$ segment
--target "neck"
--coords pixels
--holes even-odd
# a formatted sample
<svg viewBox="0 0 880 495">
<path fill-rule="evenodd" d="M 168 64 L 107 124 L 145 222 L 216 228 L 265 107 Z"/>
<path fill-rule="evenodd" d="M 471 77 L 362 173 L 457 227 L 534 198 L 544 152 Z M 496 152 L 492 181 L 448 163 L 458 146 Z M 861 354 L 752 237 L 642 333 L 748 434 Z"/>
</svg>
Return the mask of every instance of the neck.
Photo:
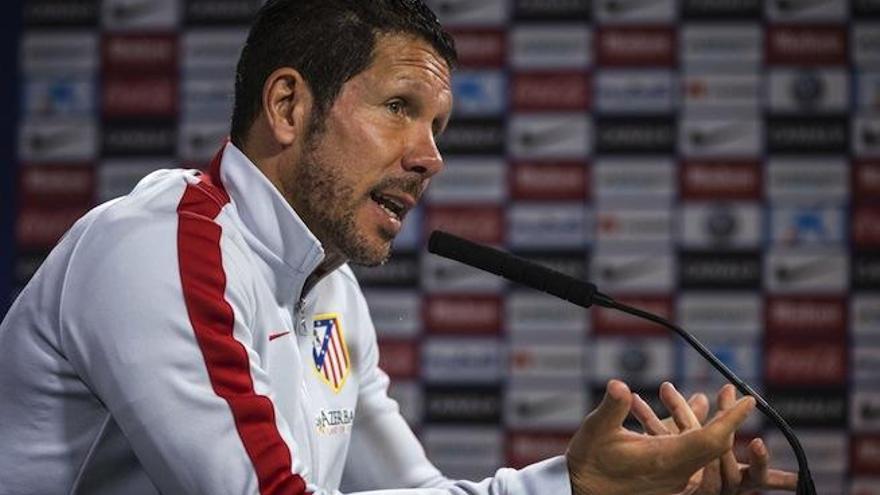
<svg viewBox="0 0 880 495">
<path fill-rule="evenodd" d="M 345 263 L 346 259 L 341 253 L 333 251 L 326 254 L 324 259 L 318 267 L 307 277 L 302 290 L 302 298 L 324 277 Z"/>
</svg>

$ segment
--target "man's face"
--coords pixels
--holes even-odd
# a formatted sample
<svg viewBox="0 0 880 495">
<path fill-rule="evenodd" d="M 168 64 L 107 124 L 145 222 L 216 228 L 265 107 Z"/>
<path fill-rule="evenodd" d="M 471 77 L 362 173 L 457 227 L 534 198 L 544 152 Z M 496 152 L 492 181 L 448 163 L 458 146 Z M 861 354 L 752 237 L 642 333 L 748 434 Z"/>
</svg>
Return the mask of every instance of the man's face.
<svg viewBox="0 0 880 495">
<path fill-rule="evenodd" d="M 424 40 L 404 35 L 379 35 L 372 62 L 368 68 L 345 83 L 322 122 L 318 122 L 308 134 L 300 160 L 282 178 L 292 206 L 328 252 L 337 252 L 356 264 L 377 265 L 388 259 L 393 238 L 400 232 L 402 219 L 416 204 L 432 176 L 442 169 L 443 163 L 435 143 L 435 136 L 445 128 L 452 106 L 450 72 L 444 60 Z"/>
</svg>

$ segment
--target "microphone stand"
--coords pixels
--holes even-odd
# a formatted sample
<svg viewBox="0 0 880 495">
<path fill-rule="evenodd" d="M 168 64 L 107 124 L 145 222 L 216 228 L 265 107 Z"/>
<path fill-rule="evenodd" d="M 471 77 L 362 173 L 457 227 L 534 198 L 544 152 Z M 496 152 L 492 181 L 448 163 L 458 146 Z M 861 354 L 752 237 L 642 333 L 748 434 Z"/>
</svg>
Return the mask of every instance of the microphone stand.
<svg viewBox="0 0 880 495">
<path fill-rule="evenodd" d="M 804 450 L 789 424 L 760 394 L 739 378 L 707 348 L 688 332 L 665 319 L 651 313 L 617 302 L 611 297 L 598 291 L 595 285 L 500 250 L 472 242 L 442 231 L 434 231 L 430 236 L 428 250 L 432 253 L 460 262 L 555 296 L 585 308 L 595 305 L 621 311 L 658 324 L 678 334 L 742 393 L 754 397 L 758 408 L 778 427 L 794 451 L 798 465 L 798 480 L 795 495 L 817 495 Z"/>
</svg>

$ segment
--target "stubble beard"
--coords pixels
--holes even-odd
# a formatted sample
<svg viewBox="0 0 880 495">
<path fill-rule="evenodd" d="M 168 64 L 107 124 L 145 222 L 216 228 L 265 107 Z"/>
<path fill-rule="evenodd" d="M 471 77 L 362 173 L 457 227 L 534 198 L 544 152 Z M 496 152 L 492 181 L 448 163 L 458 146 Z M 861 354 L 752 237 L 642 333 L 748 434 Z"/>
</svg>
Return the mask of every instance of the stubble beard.
<svg viewBox="0 0 880 495">
<path fill-rule="evenodd" d="M 350 180 L 343 172 L 344 167 L 330 164 L 319 155 L 323 126 L 313 124 L 305 140 L 305 149 L 302 160 L 298 167 L 291 167 L 291 173 L 285 175 L 283 180 L 286 190 L 297 197 L 287 199 L 292 204 L 296 204 L 296 212 L 312 232 L 321 241 L 325 248 L 334 249 L 340 253 L 351 263 L 364 266 L 377 266 L 385 263 L 390 258 L 392 237 L 377 245 L 369 240 L 364 232 L 359 231 L 356 220 L 357 211 L 371 198 L 365 196 L 357 197 Z"/>
</svg>

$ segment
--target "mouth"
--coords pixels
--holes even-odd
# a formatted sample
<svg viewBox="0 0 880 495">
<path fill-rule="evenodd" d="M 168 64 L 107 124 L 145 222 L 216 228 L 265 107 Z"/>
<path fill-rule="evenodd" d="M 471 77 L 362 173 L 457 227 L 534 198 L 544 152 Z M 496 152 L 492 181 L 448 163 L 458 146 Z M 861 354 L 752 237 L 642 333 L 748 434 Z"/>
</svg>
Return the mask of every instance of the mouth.
<svg viewBox="0 0 880 495">
<path fill-rule="evenodd" d="M 415 200 L 408 196 L 404 195 L 396 195 L 375 191 L 370 193 L 370 198 L 392 218 L 400 222 L 405 218 L 406 214 L 415 204 Z"/>
</svg>

